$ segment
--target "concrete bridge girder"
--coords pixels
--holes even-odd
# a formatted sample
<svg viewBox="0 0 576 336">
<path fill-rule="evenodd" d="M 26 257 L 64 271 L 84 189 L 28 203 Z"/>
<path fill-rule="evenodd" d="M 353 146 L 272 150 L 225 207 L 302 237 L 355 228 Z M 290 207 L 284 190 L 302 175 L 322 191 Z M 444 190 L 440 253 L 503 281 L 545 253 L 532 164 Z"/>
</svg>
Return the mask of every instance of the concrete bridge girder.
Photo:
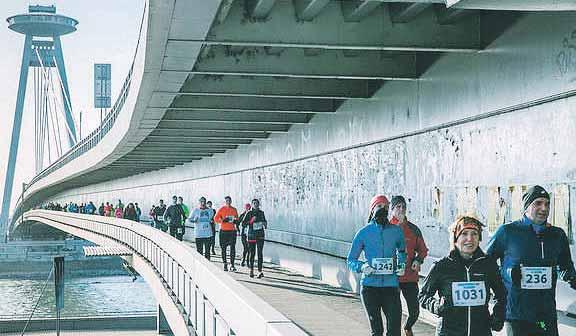
<svg viewBox="0 0 576 336">
<path fill-rule="evenodd" d="M 220 45 L 210 47 L 209 56 L 199 58 L 192 73 L 216 74 L 221 73 L 245 73 L 270 76 L 289 76 L 301 78 L 333 78 L 391 80 L 408 80 L 417 78 L 416 63 L 416 55 L 412 53 L 389 52 L 368 50 L 362 51 L 310 49 L 294 48 L 283 48 L 275 52 L 265 47 L 232 47 Z M 172 41 L 171 43 L 185 44 L 194 43 L 185 41 L 179 42 Z"/>
<path fill-rule="evenodd" d="M 299 22 L 294 19 L 294 10 L 290 1 L 279 1 L 270 16 L 264 21 L 246 22 L 242 1 L 236 1 L 232 7 L 224 23 L 213 25 L 205 40 L 206 45 L 215 44 L 247 46 L 300 47 L 338 49 L 416 51 L 473 52 L 481 49 L 480 29 L 481 23 L 478 16 L 450 25 L 438 25 L 435 11 L 431 8 L 426 10 L 409 24 L 393 24 L 386 6 L 381 6 L 370 15 L 360 22 L 349 22 L 344 19 L 340 6 L 341 2 L 331 1 L 320 15 L 312 22 Z"/>
<path fill-rule="evenodd" d="M 378 80 L 367 81 L 363 80 L 322 79 L 278 77 L 246 76 L 237 76 L 229 75 L 225 76 L 207 75 L 190 75 L 177 95 L 189 95 L 246 96 L 277 98 L 293 98 L 342 99 L 370 99 L 376 90 L 382 85 L 382 81 Z"/>
<path fill-rule="evenodd" d="M 205 113 L 200 111 L 185 111 L 169 110 L 164 116 L 164 120 L 177 121 L 225 121 L 238 122 L 261 123 L 291 123 L 289 124 L 307 123 L 314 114 L 312 113 L 284 113 L 280 112 L 270 113 L 246 112 L 218 111 L 213 111 L 209 113 Z"/>
<path fill-rule="evenodd" d="M 230 131 L 220 130 L 216 131 L 200 130 L 175 130 L 155 129 L 149 136 L 164 137 L 187 137 L 185 136 L 194 137 L 200 137 L 213 138 L 215 137 L 227 139 L 233 138 L 248 139 L 266 139 L 270 133 L 265 131 L 254 131 L 248 132 Z"/>
<path fill-rule="evenodd" d="M 284 111 L 288 112 L 292 111 L 311 112 L 334 112 L 344 100 L 322 99 L 296 99 L 286 98 L 278 99 L 255 97 L 215 97 L 205 96 L 199 97 L 181 96 L 173 100 L 171 109 L 183 109 L 190 107 L 197 109 L 205 109 L 232 110 L 236 109 L 253 110 L 277 111 L 280 112 Z"/>
</svg>

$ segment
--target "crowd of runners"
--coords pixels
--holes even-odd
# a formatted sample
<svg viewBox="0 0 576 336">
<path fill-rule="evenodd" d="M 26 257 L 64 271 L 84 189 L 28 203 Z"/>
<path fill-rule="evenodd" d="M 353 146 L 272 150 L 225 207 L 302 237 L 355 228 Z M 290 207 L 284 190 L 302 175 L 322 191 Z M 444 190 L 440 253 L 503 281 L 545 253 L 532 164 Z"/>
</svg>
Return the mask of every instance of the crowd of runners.
<svg viewBox="0 0 576 336">
<path fill-rule="evenodd" d="M 236 208 L 232 206 L 232 200 L 230 196 L 224 197 L 224 205 L 218 209 L 213 209 L 213 203 L 202 196 L 198 201 L 198 206 L 191 210 L 184 202 L 183 197 L 174 195 L 170 205 L 166 205 L 162 199 L 150 209 L 148 215 L 154 227 L 182 241 L 187 228 L 193 229 L 197 251 L 210 261 L 211 254 L 215 254 L 216 234 L 218 232 L 224 271 L 236 272 L 236 249 L 237 237 L 239 232 L 243 248 L 241 265 L 249 268 L 251 277 L 263 278 L 263 250 L 267 223 L 264 212 L 260 208 L 260 203 L 258 199 L 254 199 L 243 206 L 243 211 L 239 214 Z M 79 206 L 75 203 L 71 202 L 62 206 L 58 203 L 49 203 L 42 207 L 43 209 L 121 218 L 141 222 L 143 218 L 141 210 L 138 203 L 130 203 L 126 206 L 119 199 L 115 206 L 110 202 L 102 203 L 98 209 L 90 202 Z M 253 272 L 257 255 L 257 275 Z"/>
<path fill-rule="evenodd" d="M 359 230 L 353 240 L 347 260 L 351 270 L 362 274 L 361 298 L 374 336 L 384 336 L 382 312 L 386 320 L 386 336 L 400 336 L 403 327 L 405 336 L 415 335 L 412 328 L 418 317 L 421 307 L 440 317 L 435 331 L 437 336 L 486 336 L 505 328 L 508 336 L 558 336 L 556 301 L 556 285 L 559 280 L 569 283 L 570 287 L 576 290 L 576 273 L 571 256 L 567 234 L 560 228 L 552 226 L 547 221 L 550 210 L 550 194 L 541 186 L 533 186 L 523 196 L 523 217 L 513 222 L 500 226 L 488 243 L 486 252 L 478 246 L 482 238 L 484 224 L 474 217 L 460 215 L 450 227 L 449 238 L 451 248 L 447 255 L 434 263 L 423 283 L 422 289 L 418 289 L 418 273 L 428 251 L 420 230 L 406 218 L 406 200 L 401 196 L 393 196 L 390 201 L 383 195 L 375 196 L 370 203 L 368 224 Z M 408 309 L 408 318 L 402 328 L 401 321 L 402 311 L 400 293 L 404 296 Z"/>
<path fill-rule="evenodd" d="M 395 196 L 390 199 L 383 195 L 377 195 L 371 201 L 367 223 L 355 235 L 347 259 L 350 270 L 361 274 L 361 299 L 366 311 L 373 336 L 384 336 L 383 312 L 386 322 L 386 335 L 391 336 L 414 335 L 412 328 L 418 319 L 420 308 L 426 309 L 439 317 L 436 336 L 487 336 L 506 327 L 507 336 L 558 336 L 555 289 L 558 280 L 567 281 L 572 289 L 576 289 L 576 275 L 566 233 L 560 228 L 552 226 L 547 221 L 550 210 L 550 195 L 543 187 L 533 186 L 523 196 L 523 217 L 513 222 L 500 226 L 488 243 L 486 252 L 479 247 L 485 225 L 472 216 L 459 216 L 450 227 L 449 234 L 450 250 L 447 255 L 434 263 L 420 289 L 418 284 L 421 267 L 429 252 L 420 228 L 406 218 L 407 204 L 403 196 Z M 215 236 L 218 229 L 224 271 L 236 272 L 236 241 L 239 233 L 243 247 L 241 265 L 250 268 L 250 277 L 255 277 L 254 266 L 257 254 L 257 277 L 262 278 L 263 250 L 267 221 L 257 198 L 244 205 L 241 214 L 233 207 L 231 196 L 225 196 L 223 206 L 214 210 L 212 202 L 203 197 L 198 200 L 198 205 L 191 212 L 181 197 L 173 196 L 171 204 L 167 205 L 161 200 L 148 212 L 154 227 L 182 240 L 187 227 L 193 228 L 197 251 L 209 260 L 215 253 Z M 118 217 L 140 221 L 141 213 L 138 203 L 130 203 L 125 208 L 120 199 L 115 206 L 107 202 L 96 209 L 92 202 L 79 206 L 73 203 L 63 206 L 51 203 L 47 205 L 48 209 Z M 404 296 L 409 316 L 401 326 L 402 306 L 400 295 Z"/>
</svg>

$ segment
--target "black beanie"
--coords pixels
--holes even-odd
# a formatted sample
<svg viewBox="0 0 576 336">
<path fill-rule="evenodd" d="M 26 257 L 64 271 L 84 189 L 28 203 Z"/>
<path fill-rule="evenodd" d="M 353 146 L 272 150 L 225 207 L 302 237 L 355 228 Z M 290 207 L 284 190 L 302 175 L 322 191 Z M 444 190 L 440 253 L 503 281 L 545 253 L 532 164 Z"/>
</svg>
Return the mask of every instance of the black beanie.
<svg viewBox="0 0 576 336">
<path fill-rule="evenodd" d="M 527 190 L 525 194 L 524 194 L 522 198 L 524 205 L 524 210 L 526 210 L 535 199 L 540 198 L 542 197 L 547 199 L 550 200 L 550 196 L 548 192 L 542 187 L 538 185 L 535 185 Z"/>
<path fill-rule="evenodd" d="M 403 203 L 405 207 L 406 205 L 406 201 L 404 197 L 399 195 L 395 196 L 394 195 L 391 199 L 390 205 L 390 209 L 392 209 L 397 205 L 400 203 Z"/>
</svg>

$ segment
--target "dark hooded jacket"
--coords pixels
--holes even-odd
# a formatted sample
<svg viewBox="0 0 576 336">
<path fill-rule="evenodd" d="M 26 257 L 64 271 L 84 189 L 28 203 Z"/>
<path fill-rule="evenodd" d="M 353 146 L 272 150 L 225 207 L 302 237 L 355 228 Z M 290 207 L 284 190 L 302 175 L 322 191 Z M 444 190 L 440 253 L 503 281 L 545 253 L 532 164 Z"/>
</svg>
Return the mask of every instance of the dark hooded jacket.
<svg viewBox="0 0 576 336">
<path fill-rule="evenodd" d="M 505 321 L 506 293 L 496 262 L 492 258 L 487 257 L 479 247 L 474 254 L 472 260 L 466 260 L 462 258 L 457 250 L 453 250 L 448 256 L 436 262 L 430 271 L 419 295 L 420 305 L 440 317 L 436 332 L 436 336 L 484 336 L 491 335 L 491 319 Z M 483 305 L 466 307 L 453 305 L 452 290 L 453 282 L 469 282 L 471 281 L 483 281 L 486 292 L 484 295 L 486 299 Z M 494 293 L 495 305 L 491 317 L 488 306 L 491 296 L 490 290 Z M 439 300 L 434 296 L 438 292 L 439 296 L 444 298 L 445 303 L 441 305 Z"/>
</svg>

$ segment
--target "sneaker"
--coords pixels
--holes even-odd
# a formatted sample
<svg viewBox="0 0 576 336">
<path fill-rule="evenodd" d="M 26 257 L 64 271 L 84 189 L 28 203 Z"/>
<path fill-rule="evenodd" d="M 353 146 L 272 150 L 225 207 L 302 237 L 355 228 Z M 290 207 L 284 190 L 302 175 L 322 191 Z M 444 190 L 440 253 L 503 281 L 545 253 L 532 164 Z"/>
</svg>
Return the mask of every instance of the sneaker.
<svg viewBox="0 0 576 336">
<path fill-rule="evenodd" d="M 236 272 L 237 271 L 235 267 L 233 266 L 230 267 L 230 272 Z"/>
<path fill-rule="evenodd" d="M 250 277 L 253 278 L 254 278 L 254 272 L 252 271 L 250 271 Z"/>
<path fill-rule="evenodd" d="M 224 271 L 228 271 L 228 267 L 227 264 L 224 264 Z"/>
<path fill-rule="evenodd" d="M 264 277 L 263 271 L 262 273 L 261 271 L 258 275 L 259 280 L 260 279 Z"/>
<path fill-rule="evenodd" d="M 211 253 L 215 255 L 216 255 L 216 251 L 214 250 L 212 250 Z"/>
</svg>

